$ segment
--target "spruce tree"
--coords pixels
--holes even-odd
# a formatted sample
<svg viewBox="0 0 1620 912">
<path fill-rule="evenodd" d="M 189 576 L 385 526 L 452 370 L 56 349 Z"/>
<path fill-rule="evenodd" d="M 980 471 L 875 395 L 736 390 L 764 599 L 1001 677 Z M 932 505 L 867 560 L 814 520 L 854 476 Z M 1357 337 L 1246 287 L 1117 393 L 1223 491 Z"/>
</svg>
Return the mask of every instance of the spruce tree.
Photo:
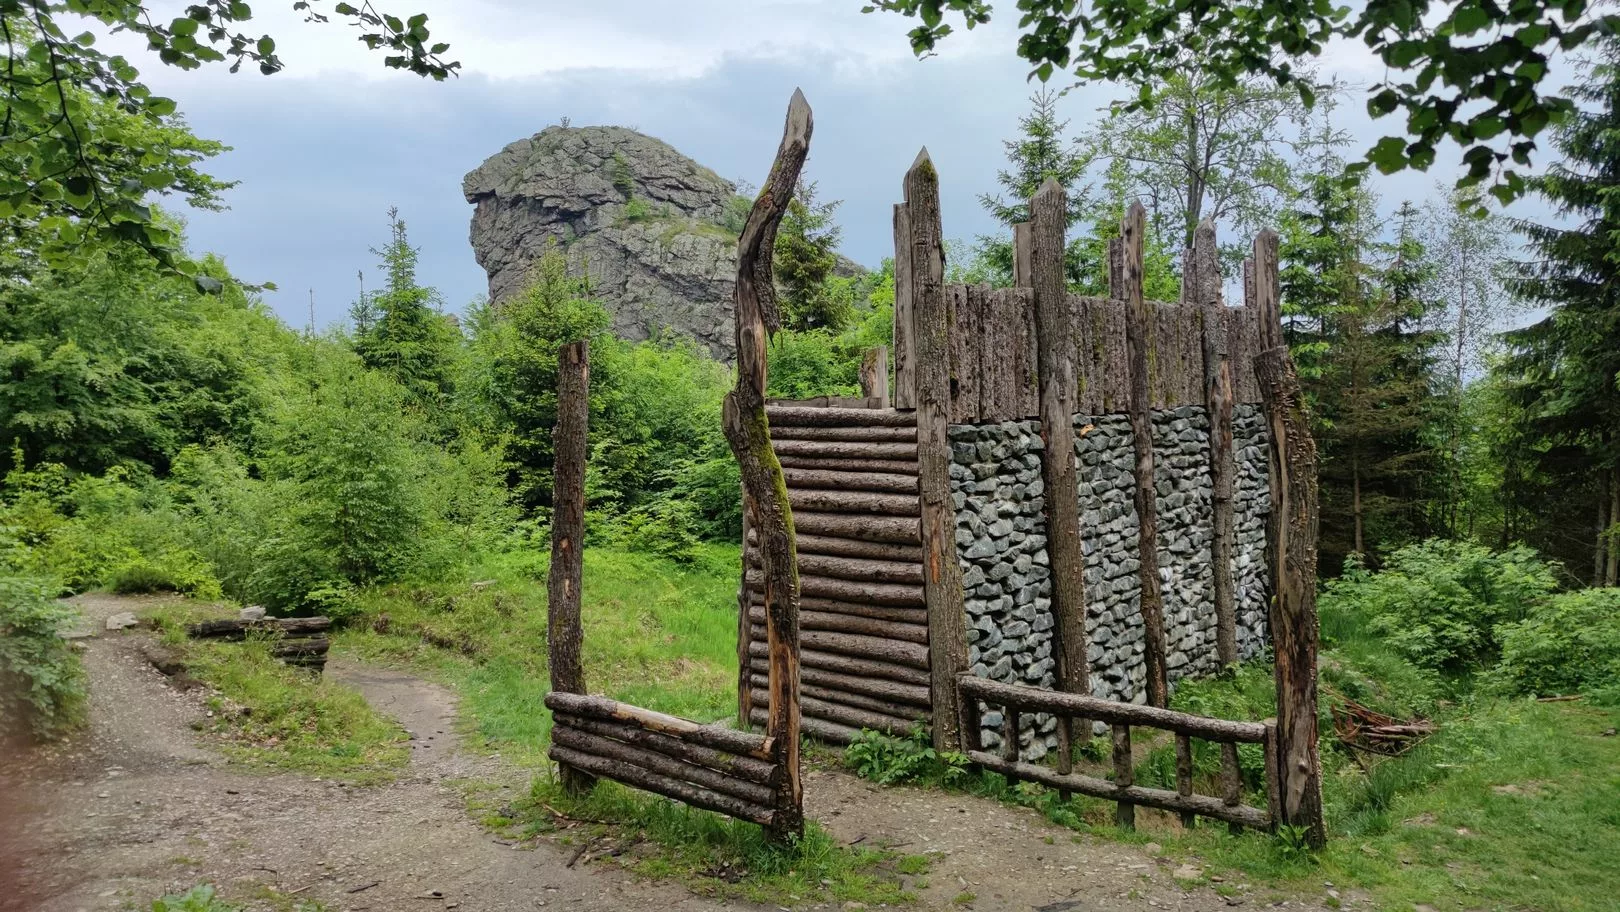
<svg viewBox="0 0 1620 912">
<path fill-rule="evenodd" d="M 834 213 L 842 201 L 818 202 L 815 182 L 801 180 L 779 228 L 774 245 L 774 271 L 781 294 L 780 298 L 782 325 L 791 330 L 826 329 L 839 332 L 854 317 L 854 304 L 847 294 L 840 294 L 829 282 L 838 263 L 836 250 L 841 237 L 841 229 L 834 220 Z"/>
<path fill-rule="evenodd" d="M 410 245 L 405 224 L 395 207 L 389 210 L 391 238 L 387 247 L 372 249 L 386 275 L 385 288 L 360 302 L 352 311 L 368 315 L 370 327 L 356 326 L 355 348 L 368 367 L 389 375 L 407 391 L 413 403 L 432 413 L 440 409 L 451 390 L 454 364 L 459 335 L 448 317 L 442 313 L 442 298 L 434 288 L 419 286 L 416 274 L 419 252 Z"/>
<path fill-rule="evenodd" d="M 1071 227 L 1087 218 L 1090 202 L 1090 187 L 1082 183 L 1095 156 L 1065 137 L 1069 122 L 1057 114 L 1058 93 L 1044 87 L 1029 97 L 1030 111 L 1020 118 L 1018 138 L 1004 141 L 1008 165 L 996 175 L 1002 193 L 979 195 L 980 205 L 1001 224 L 1009 227 L 1029 219 L 1028 203 L 1045 180 L 1053 177 L 1067 193 L 1066 225 Z M 977 254 L 993 271 L 993 284 L 1006 285 L 1011 283 L 1013 260 L 1011 231 L 994 236 L 980 236 Z M 1095 271 L 1086 267 L 1081 248 L 1072 243 L 1065 259 L 1072 283 Z"/>
</svg>

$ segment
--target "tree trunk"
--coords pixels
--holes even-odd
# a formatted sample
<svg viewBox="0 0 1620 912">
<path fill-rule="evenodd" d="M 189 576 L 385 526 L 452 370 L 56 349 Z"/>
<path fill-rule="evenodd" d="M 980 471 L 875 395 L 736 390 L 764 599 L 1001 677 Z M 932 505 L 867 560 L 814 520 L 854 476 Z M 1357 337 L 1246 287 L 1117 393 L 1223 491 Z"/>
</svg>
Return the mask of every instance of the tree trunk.
<svg viewBox="0 0 1620 912">
<path fill-rule="evenodd" d="M 1183 305 L 1200 309 L 1202 316 L 1202 346 L 1205 404 L 1209 427 L 1209 461 L 1212 493 L 1211 552 L 1213 598 L 1216 621 L 1216 656 L 1223 669 L 1239 662 L 1236 632 L 1233 557 L 1235 545 L 1233 434 L 1232 423 L 1234 400 L 1230 350 L 1232 341 L 1227 338 L 1224 307 L 1220 298 L 1220 279 L 1215 227 L 1208 219 L 1197 227 L 1184 272 Z"/>
<path fill-rule="evenodd" d="M 558 353 L 557 418 L 553 431 L 554 446 L 552 548 L 548 585 L 548 644 L 552 692 L 586 694 L 582 655 L 581 587 L 582 583 L 582 542 L 584 530 L 584 482 L 586 469 L 589 401 L 589 341 L 579 340 L 563 346 Z M 560 763 L 561 782 L 566 790 L 577 795 L 590 790 L 596 780 L 588 773 Z"/>
<path fill-rule="evenodd" d="M 1610 532 L 1607 543 L 1607 568 L 1605 578 L 1605 585 L 1611 587 L 1620 585 L 1620 538 L 1615 537 L 1620 531 L 1614 528 L 1620 524 L 1620 467 L 1616 467 L 1611 476 L 1609 484 L 1610 494 L 1610 507 L 1609 514 Z"/>
</svg>

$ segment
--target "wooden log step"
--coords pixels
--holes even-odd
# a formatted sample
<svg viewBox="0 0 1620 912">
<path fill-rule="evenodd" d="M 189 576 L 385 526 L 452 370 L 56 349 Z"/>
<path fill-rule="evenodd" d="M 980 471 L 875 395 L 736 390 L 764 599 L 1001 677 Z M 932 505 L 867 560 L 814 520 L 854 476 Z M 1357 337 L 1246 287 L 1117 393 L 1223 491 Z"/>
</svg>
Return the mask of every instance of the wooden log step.
<svg viewBox="0 0 1620 912">
<path fill-rule="evenodd" d="M 773 449 L 780 456 L 807 456 L 823 458 L 870 459 L 891 460 L 916 460 L 918 446 L 914 443 L 871 443 L 789 440 L 773 440 Z"/>
<path fill-rule="evenodd" d="M 1216 742 L 1263 743 L 1266 736 L 1264 723 L 1231 721 L 1188 714 L 1172 710 L 1096 698 L 1088 695 L 1044 690 L 1021 685 L 1008 684 L 965 673 L 958 678 L 958 688 L 963 697 L 975 697 L 987 703 L 1017 707 L 1026 711 L 1045 712 L 1077 718 L 1093 719 L 1109 723 L 1151 727 Z"/>
<path fill-rule="evenodd" d="M 926 688 L 930 680 L 927 671 L 919 671 L 916 667 L 901 664 L 885 659 L 875 659 L 817 650 L 802 650 L 801 655 L 801 669 L 817 669 L 844 674 L 864 676 L 883 681 L 892 681 Z M 747 648 L 751 662 L 758 659 L 768 660 L 768 648 L 763 640 L 751 638 Z"/>
<path fill-rule="evenodd" d="M 832 471 L 866 473 L 876 473 L 917 476 L 919 466 L 915 460 L 863 459 L 838 458 L 779 454 L 779 462 L 786 469 L 790 468 L 820 471 Z"/>
<path fill-rule="evenodd" d="M 206 621 L 188 626 L 187 635 L 194 638 L 210 638 L 217 637 L 235 639 L 244 638 L 249 631 L 278 632 L 287 636 L 315 634 L 329 630 L 332 625 L 332 619 L 322 616 L 303 618 L 269 618 L 253 621 L 235 619 Z"/>
<path fill-rule="evenodd" d="M 883 409 L 887 408 L 887 403 L 875 396 L 821 396 L 802 399 L 769 399 L 766 404 L 786 408 L 841 409 L 862 411 Z"/>
<path fill-rule="evenodd" d="M 917 477 L 913 474 L 899 474 L 864 472 L 826 471 L 810 469 L 784 468 L 784 477 L 789 489 L 801 490 L 810 489 L 825 489 L 845 491 L 874 491 L 916 495 L 919 489 Z"/>
<path fill-rule="evenodd" d="M 589 753 L 554 743 L 548 753 L 552 760 L 595 775 L 648 791 L 697 807 L 766 826 L 771 823 L 773 811 L 768 807 L 653 772 L 621 760 Z"/>
<path fill-rule="evenodd" d="M 624 742 L 655 751 L 685 762 L 706 767 L 762 785 L 769 785 L 774 768 L 771 763 L 751 757 L 734 755 L 687 742 L 674 737 L 626 723 L 584 718 L 560 713 L 554 716 L 554 724 L 584 731 L 591 734 Z"/>
<path fill-rule="evenodd" d="M 809 666 L 801 666 L 800 677 L 803 683 L 853 694 L 861 694 L 926 711 L 931 708 L 931 698 L 928 686 L 904 683 L 867 676 L 845 674 Z M 762 657 L 749 657 L 749 670 L 760 675 L 768 675 L 769 661 Z"/>
<path fill-rule="evenodd" d="M 914 443 L 916 439 L 915 427 L 854 426 L 838 427 L 801 427 L 772 425 L 771 431 L 772 440 L 801 440 L 855 442 L 891 442 Z"/>
<path fill-rule="evenodd" d="M 800 689 L 801 699 L 810 698 L 892 717 L 897 719 L 927 722 L 928 710 L 915 706 L 898 704 L 864 695 L 848 692 L 838 688 L 831 688 L 801 683 Z M 765 688 L 769 682 L 764 674 L 751 675 L 751 681 L 755 688 Z"/>
<path fill-rule="evenodd" d="M 746 780 L 707 767 L 691 764 L 654 750 L 619 741 L 566 725 L 554 725 L 551 734 L 552 744 L 632 764 L 640 768 L 669 778 L 692 783 L 716 792 L 733 796 L 754 804 L 770 805 L 774 791 L 768 786 Z"/>
<path fill-rule="evenodd" d="M 862 604 L 812 597 L 808 598 L 800 597 L 800 607 L 802 611 L 814 611 L 909 624 L 927 625 L 927 614 L 926 609 Z M 763 594 L 756 588 L 749 588 L 748 593 L 748 605 L 764 607 Z"/>
<path fill-rule="evenodd" d="M 812 489 L 796 489 L 789 487 L 789 504 L 795 511 L 801 510 L 862 515 L 885 515 L 915 517 L 920 515 L 920 498 L 916 495 L 899 494 L 864 491 L 847 491 Z"/>
<path fill-rule="evenodd" d="M 800 702 L 803 716 L 821 719 L 858 730 L 867 729 L 897 737 L 907 736 L 916 725 L 918 720 L 891 716 L 837 703 L 833 703 L 802 695 Z M 755 706 L 764 706 L 768 696 L 761 691 L 754 691 Z"/>
<path fill-rule="evenodd" d="M 799 573 L 862 582 L 875 582 L 920 585 L 924 582 L 921 561 L 895 561 L 837 557 L 801 552 L 798 557 Z M 751 566 L 758 567 L 759 555 L 755 548 L 749 547 L 746 552 Z"/>
<path fill-rule="evenodd" d="M 767 404 L 766 411 L 770 426 L 826 427 L 860 426 L 877 427 L 915 427 L 916 423 L 914 412 L 882 408 L 864 409 L 803 407 L 783 404 Z"/>
<path fill-rule="evenodd" d="M 861 582 L 802 574 L 800 578 L 800 593 L 804 596 L 822 596 L 849 602 L 906 607 L 918 607 L 924 604 L 922 586 L 887 583 Z M 749 569 L 745 575 L 746 585 L 756 590 L 764 584 L 759 570 Z"/>
<path fill-rule="evenodd" d="M 871 542 L 833 536 L 798 534 L 795 540 L 797 550 L 801 558 L 808 555 L 840 556 L 915 563 L 920 565 L 922 558 L 922 550 L 919 546 L 879 542 Z M 750 528 L 746 536 L 747 544 L 757 545 L 757 535 Z"/>
<path fill-rule="evenodd" d="M 320 657 L 322 663 L 330 648 L 330 640 L 324 637 L 289 639 L 275 643 L 271 650 L 274 657 L 285 660 L 294 658 L 309 659 Z"/>
<path fill-rule="evenodd" d="M 859 734 L 859 730 L 809 716 L 801 716 L 800 728 L 802 733 L 807 734 L 825 743 L 840 746 L 846 746 L 854 741 Z M 767 715 L 765 709 L 755 708 L 750 713 L 750 720 L 753 724 L 762 726 L 767 723 Z"/>
<path fill-rule="evenodd" d="M 817 630 L 801 631 L 801 644 L 809 649 L 838 653 L 844 655 L 903 665 L 913 669 L 928 670 L 928 647 L 913 643 L 859 635 Z M 751 631 L 751 635 L 756 642 L 764 646 L 765 638 L 763 628 L 755 626 Z"/>
<path fill-rule="evenodd" d="M 801 630 L 825 630 L 902 640 L 926 646 L 928 641 L 928 631 L 926 625 L 898 623 L 848 615 L 806 611 L 802 607 L 799 616 Z M 762 631 L 765 623 L 765 608 L 751 606 L 749 610 L 750 621 L 759 626 Z"/>
<path fill-rule="evenodd" d="M 1074 792 L 1092 797 L 1158 808 L 1166 811 L 1191 813 L 1249 827 L 1266 828 L 1270 822 L 1268 813 L 1244 805 L 1228 806 L 1219 798 L 1201 795 L 1182 796 L 1176 792 L 1133 785 L 1121 786 L 1109 781 L 1081 774 L 1061 774 L 1048 767 L 1019 761 L 1011 761 L 994 754 L 976 750 L 967 752 L 970 759 L 983 768 L 998 772 L 1011 778 L 1037 782 L 1056 789 Z"/>
<path fill-rule="evenodd" d="M 716 725 L 706 725 L 598 696 L 551 692 L 546 695 L 544 702 L 551 710 L 579 717 L 624 722 L 690 742 L 741 756 L 749 756 L 771 761 L 772 740 L 760 734 L 736 731 Z"/>
</svg>

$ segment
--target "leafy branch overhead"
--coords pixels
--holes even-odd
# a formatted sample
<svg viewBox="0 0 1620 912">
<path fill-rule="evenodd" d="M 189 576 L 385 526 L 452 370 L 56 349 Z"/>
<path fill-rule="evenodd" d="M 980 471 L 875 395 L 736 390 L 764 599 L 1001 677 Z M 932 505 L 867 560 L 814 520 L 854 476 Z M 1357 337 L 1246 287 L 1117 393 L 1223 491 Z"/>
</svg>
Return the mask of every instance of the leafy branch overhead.
<svg viewBox="0 0 1620 912">
<path fill-rule="evenodd" d="M 174 194 L 205 208 L 218 208 L 217 193 L 229 186 L 192 170 L 197 150 L 173 148 L 163 140 L 179 126 L 175 100 L 153 94 L 130 59 L 98 49 L 98 32 L 126 32 L 145 38 L 148 50 L 162 63 L 187 70 L 226 62 L 233 74 L 247 64 L 270 76 L 284 68 L 274 38 L 240 31 L 254 13 L 243 0 L 200 0 L 169 21 L 156 17 L 147 4 L 125 0 L 0 0 L 0 37 L 8 54 L 0 75 L 0 227 L 15 240 L 25 230 L 42 257 L 66 257 L 84 241 L 99 238 L 134 242 L 166 265 L 185 270 L 190 268 L 175 246 L 177 237 L 154 216 L 148 204 L 151 194 Z M 291 5 L 310 22 L 328 22 L 333 15 L 351 24 L 367 48 L 385 51 L 384 65 L 440 80 L 455 73 L 460 64 L 443 59 L 449 44 L 432 42 L 425 14 L 403 19 L 362 3 L 297 0 Z"/>
<path fill-rule="evenodd" d="M 1552 55 L 1579 47 L 1597 35 L 1615 32 L 1620 16 L 1595 13 L 1587 0 L 1369 0 L 1355 8 L 1324 0 L 1019 0 L 1018 54 L 1034 67 L 1031 75 L 1044 81 L 1060 70 L 1070 70 L 1086 81 L 1119 81 L 1141 86 L 1142 94 L 1130 106 L 1150 105 L 1150 81 L 1170 72 L 1191 53 L 1226 87 L 1235 87 L 1247 76 L 1261 76 L 1296 89 L 1307 104 L 1314 102 L 1316 88 L 1297 60 L 1322 55 L 1334 39 L 1360 41 L 1387 67 L 1385 78 L 1368 93 L 1368 111 L 1374 118 L 1405 114 L 1404 134 L 1381 138 L 1353 168 L 1375 166 L 1384 173 L 1431 166 L 1440 143 L 1449 139 L 1462 146 L 1466 185 L 1496 178 L 1491 192 L 1506 202 L 1525 190 L 1525 177 L 1514 168 L 1529 165 L 1536 138 L 1553 119 L 1573 110 L 1571 99 L 1541 87 Z M 990 22 L 993 4 L 987 0 L 873 0 L 864 11 L 891 11 L 922 21 L 909 34 L 914 52 L 927 56 L 953 31 L 952 17 L 970 29 Z"/>
</svg>

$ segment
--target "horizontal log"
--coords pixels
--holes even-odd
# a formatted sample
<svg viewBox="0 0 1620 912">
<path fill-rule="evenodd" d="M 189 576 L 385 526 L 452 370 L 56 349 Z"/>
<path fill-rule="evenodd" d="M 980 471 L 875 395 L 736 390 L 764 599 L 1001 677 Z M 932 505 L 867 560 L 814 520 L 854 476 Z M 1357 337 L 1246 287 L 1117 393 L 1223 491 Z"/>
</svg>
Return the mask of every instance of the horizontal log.
<svg viewBox="0 0 1620 912">
<path fill-rule="evenodd" d="M 795 531 L 811 535 L 830 536 L 874 542 L 920 545 L 920 522 L 916 518 L 861 516 L 795 510 L 793 516 Z"/>
<path fill-rule="evenodd" d="M 916 427 L 854 426 L 832 427 L 809 427 L 773 425 L 771 429 L 772 440 L 804 440 L 854 442 L 916 442 Z"/>
<path fill-rule="evenodd" d="M 799 622 L 801 630 L 820 630 L 849 633 L 907 641 L 927 646 L 929 629 L 924 625 L 897 623 L 849 615 L 805 611 L 801 607 Z M 766 613 L 764 608 L 750 606 L 749 613 L 750 621 L 763 627 Z"/>
<path fill-rule="evenodd" d="M 841 746 L 846 746 L 854 741 L 859 734 L 857 729 L 809 716 L 801 716 L 800 727 L 802 733 L 809 735 L 825 743 Z M 753 724 L 763 726 L 768 723 L 765 709 L 755 707 L 750 713 L 750 720 Z"/>
<path fill-rule="evenodd" d="M 768 404 L 766 410 L 768 422 L 772 426 L 825 427 L 856 426 L 916 427 L 915 412 L 882 408 L 864 409 L 803 407 L 783 404 Z"/>
<path fill-rule="evenodd" d="M 919 496 L 865 491 L 844 491 L 789 488 L 789 505 L 795 510 L 864 515 L 881 515 L 915 517 L 920 515 L 921 507 Z"/>
<path fill-rule="evenodd" d="M 906 736 L 913 730 L 919 720 L 897 717 L 805 696 L 800 696 L 801 715 L 825 720 L 859 730 L 866 729 L 898 737 Z M 753 700 L 756 707 L 764 707 L 767 701 L 766 693 L 754 690 Z"/>
<path fill-rule="evenodd" d="M 768 404 L 788 408 L 837 409 L 862 411 L 884 409 L 888 404 L 876 396 L 821 396 L 804 399 L 776 399 L 768 400 Z"/>
<path fill-rule="evenodd" d="M 1182 796 L 1176 792 L 1133 785 L 1121 786 L 1109 781 L 1077 773 L 1061 774 L 1048 767 L 1020 761 L 1011 761 L 984 751 L 972 750 L 967 753 L 970 760 L 982 767 L 1015 779 L 1037 782 L 1055 789 L 1073 792 L 1097 798 L 1157 808 L 1168 811 L 1192 813 L 1249 827 L 1264 829 L 1270 827 L 1270 817 L 1266 812 L 1244 805 L 1228 806 L 1219 798 L 1201 795 Z"/>
<path fill-rule="evenodd" d="M 749 756 L 771 761 L 772 740 L 762 735 L 734 730 L 715 725 L 706 725 L 598 696 L 553 692 L 546 695 L 544 704 L 553 711 L 581 717 L 626 722 L 690 742 L 741 756 Z"/>
<path fill-rule="evenodd" d="M 748 802 L 731 795 L 715 792 L 687 782 L 658 774 L 625 762 L 553 744 L 548 752 L 551 760 L 583 771 L 673 799 L 698 808 L 712 811 L 765 826 L 771 823 L 773 812 L 769 807 Z"/>
<path fill-rule="evenodd" d="M 252 621 L 238 619 L 206 621 L 186 627 L 188 636 L 195 638 L 205 638 L 220 637 L 237 639 L 245 637 L 249 631 L 268 632 L 278 632 L 287 636 L 317 633 L 329 630 L 332 625 L 332 619 L 322 616 L 303 618 L 268 618 Z"/>
<path fill-rule="evenodd" d="M 554 716 L 554 724 L 584 731 L 599 736 L 625 742 L 658 752 L 688 763 L 709 768 L 763 785 L 769 785 L 774 768 L 770 762 L 751 757 L 739 756 L 683 741 L 674 737 L 626 723 L 579 717 L 559 713 Z"/>
<path fill-rule="evenodd" d="M 841 704 L 855 709 L 869 711 L 897 719 L 927 722 L 929 712 L 923 708 L 905 704 L 899 704 L 866 695 L 853 693 L 839 689 L 801 683 L 800 690 L 801 698 L 811 698 L 824 702 Z M 750 682 L 757 688 L 764 688 L 769 684 L 764 674 L 753 674 Z"/>
<path fill-rule="evenodd" d="M 915 460 L 855 459 L 790 455 L 779 455 L 779 462 L 785 468 L 826 471 L 891 474 L 917 476 L 919 466 Z"/>
<path fill-rule="evenodd" d="M 275 643 L 271 651 L 273 656 L 280 659 L 324 657 L 329 651 L 331 645 L 330 640 L 324 637 L 312 638 L 288 639 Z"/>
<path fill-rule="evenodd" d="M 803 630 L 800 635 L 801 645 L 812 650 L 828 651 L 856 657 L 895 663 L 916 669 L 928 669 L 928 648 L 918 644 L 881 638 L 817 630 Z M 756 642 L 764 643 L 763 629 L 756 627 L 751 630 L 751 635 Z"/>
<path fill-rule="evenodd" d="M 920 561 L 888 561 L 857 558 L 847 558 L 803 553 L 801 549 L 798 558 L 798 568 L 801 574 L 811 575 L 862 582 L 871 582 L 922 585 L 923 575 Z M 759 558 L 756 549 L 750 547 L 746 553 L 751 565 L 757 567 Z"/>
<path fill-rule="evenodd" d="M 800 598 L 800 610 L 848 615 L 901 623 L 927 625 L 927 609 L 860 604 L 814 597 Z M 763 596 L 758 588 L 752 587 L 748 591 L 750 606 L 764 606 Z"/>
<path fill-rule="evenodd" d="M 851 557 L 921 564 L 923 551 L 920 546 L 877 542 L 866 542 L 854 539 L 815 535 L 796 535 L 796 548 L 801 557 L 813 555 Z"/>
<path fill-rule="evenodd" d="M 890 460 L 916 460 L 918 446 L 914 443 L 869 443 L 791 440 L 772 440 L 773 450 L 779 455 L 806 456 L 822 458 L 873 459 Z"/>
<path fill-rule="evenodd" d="M 788 487 L 795 490 L 824 489 L 847 491 L 873 491 L 917 495 L 919 490 L 917 477 L 913 474 L 837 471 L 820 471 L 812 469 L 786 468 L 783 474 Z"/>
<path fill-rule="evenodd" d="M 1108 723 L 1152 727 L 1215 742 L 1263 743 L 1265 736 L 1264 723 L 1233 721 L 1209 718 L 1160 708 L 1100 699 L 1085 695 L 1045 690 L 1019 685 L 1013 685 L 967 674 L 958 677 L 960 693 L 966 697 L 975 697 L 985 702 L 1005 706 L 1013 706 L 1026 711 L 1045 712 L 1077 718 L 1092 719 Z"/>
<path fill-rule="evenodd" d="M 848 602 L 905 607 L 915 607 L 923 605 L 922 587 L 917 585 L 853 581 L 801 574 L 800 579 L 800 595 L 826 597 Z M 759 570 L 750 568 L 745 575 L 746 585 L 755 590 L 762 585 L 762 578 Z"/>
<path fill-rule="evenodd" d="M 910 665 L 901 664 L 884 658 L 869 658 L 816 650 L 801 650 L 801 667 L 818 669 L 846 674 L 869 676 L 873 678 L 926 687 L 929 683 L 928 673 Z M 762 639 L 751 639 L 748 649 L 751 660 L 758 658 L 768 658 L 767 646 Z"/>
<path fill-rule="evenodd" d="M 803 683 L 850 693 L 876 697 L 890 702 L 914 707 L 925 711 L 931 708 L 931 693 L 926 685 L 911 684 L 867 676 L 858 676 L 801 665 L 800 678 Z M 769 662 L 763 657 L 750 657 L 749 664 L 750 671 L 763 675 L 768 674 Z"/>
<path fill-rule="evenodd" d="M 657 751 L 602 736 L 566 725 L 554 726 L 551 733 L 552 744 L 627 763 L 669 778 L 687 782 L 755 804 L 769 806 L 773 799 L 773 788 L 706 767 L 688 763 Z M 762 698 L 768 695 L 761 691 Z"/>
</svg>

